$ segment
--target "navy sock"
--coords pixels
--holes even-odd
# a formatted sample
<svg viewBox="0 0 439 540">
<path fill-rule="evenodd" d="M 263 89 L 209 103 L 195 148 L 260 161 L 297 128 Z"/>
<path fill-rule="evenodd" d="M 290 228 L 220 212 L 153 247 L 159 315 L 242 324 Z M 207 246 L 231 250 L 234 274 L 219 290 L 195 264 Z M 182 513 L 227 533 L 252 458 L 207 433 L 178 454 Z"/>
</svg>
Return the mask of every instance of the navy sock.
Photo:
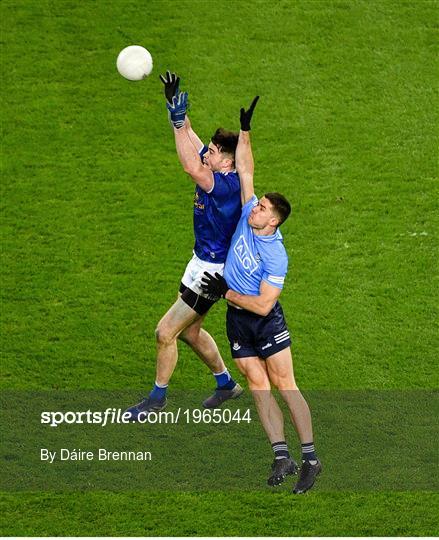
<svg viewBox="0 0 439 540">
<path fill-rule="evenodd" d="M 222 372 L 217 374 L 213 374 L 216 380 L 217 386 L 217 388 L 220 388 L 226 390 L 230 390 L 234 388 L 236 384 L 236 383 L 231 377 L 227 369 L 226 370 Z"/>
<path fill-rule="evenodd" d="M 309 442 L 311 443 L 306 443 L 301 445 L 302 447 L 302 460 L 305 461 L 317 461 L 317 457 L 315 451 L 314 442 Z"/>
<path fill-rule="evenodd" d="M 149 397 L 154 400 L 159 401 L 163 400 L 166 396 L 168 385 L 158 385 L 156 381 L 155 383 L 152 391 L 150 392 Z"/>
<path fill-rule="evenodd" d="M 280 441 L 271 444 L 273 450 L 275 455 L 275 460 L 281 459 L 290 458 L 286 441 Z"/>
</svg>

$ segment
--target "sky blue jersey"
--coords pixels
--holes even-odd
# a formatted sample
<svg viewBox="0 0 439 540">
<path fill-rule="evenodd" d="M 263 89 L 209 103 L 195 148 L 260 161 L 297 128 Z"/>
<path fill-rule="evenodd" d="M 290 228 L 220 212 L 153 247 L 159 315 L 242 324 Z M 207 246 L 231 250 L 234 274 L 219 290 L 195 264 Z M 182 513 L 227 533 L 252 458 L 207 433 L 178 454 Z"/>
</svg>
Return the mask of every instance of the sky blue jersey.
<svg viewBox="0 0 439 540">
<path fill-rule="evenodd" d="M 261 281 L 265 281 L 270 285 L 282 289 L 288 266 L 288 259 L 279 228 L 273 235 L 265 236 L 255 235 L 248 222 L 248 218 L 253 207 L 259 203 L 255 194 L 242 208 L 241 217 L 232 239 L 225 266 L 224 276 L 229 287 L 236 292 L 246 295 L 259 295 Z"/>
<path fill-rule="evenodd" d="M 194 229 L 195 241 L 194 252 L 201 259 L 205 261 L 219 263 L 225 262 L 231 239 L 241 214 L 240 184 L 238 175 L 235 170 L 227 173 L 214 172 L 214 184 L 211 192 L 206 192 L 196 185 L 194 199 Z M 201 160 L 207 150 L 206 145 L 200 153 Z"/>
</svg>

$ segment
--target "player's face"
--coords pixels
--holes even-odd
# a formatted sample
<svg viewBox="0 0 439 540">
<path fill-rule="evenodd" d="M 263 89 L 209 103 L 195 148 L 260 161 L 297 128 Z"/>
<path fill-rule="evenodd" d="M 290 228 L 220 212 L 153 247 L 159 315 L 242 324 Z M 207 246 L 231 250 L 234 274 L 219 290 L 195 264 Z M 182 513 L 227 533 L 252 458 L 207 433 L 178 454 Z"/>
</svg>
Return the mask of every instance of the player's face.
<svg viewBox="0 0 439 540">
<path fill-rule="evenodd" d="M 259 230 L 263 230 L 269 227 L 276 227 L 278 223 L 278 219 L 275 215 L 273 211 L 273 206 L 269 200 L 265 197 L 262 197 L 259 201 L 257 206 L 253 208 L 249 216 L 248 221 L 249 225 L 254 229 Z"/>
<path fill-rule="evenodd" d="M 227 167 L 229 161 L 219 150 L 217 146 L 216 147 L 211 141 L 208 147 L 208 150 L 204 156 L 204 163 L 214 172 L 221 171 Z"/>
</svg>

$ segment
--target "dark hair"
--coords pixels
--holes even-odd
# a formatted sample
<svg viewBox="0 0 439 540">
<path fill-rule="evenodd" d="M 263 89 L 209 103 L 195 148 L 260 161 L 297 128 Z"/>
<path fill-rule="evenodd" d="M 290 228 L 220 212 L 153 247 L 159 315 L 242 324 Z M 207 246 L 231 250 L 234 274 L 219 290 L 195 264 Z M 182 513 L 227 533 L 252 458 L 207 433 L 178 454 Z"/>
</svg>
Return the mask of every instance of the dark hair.
<svg viewBox="0 0 439 540">
<path fill-rule="evenodd" d="M 278 216 L 279 220 L 278 227 L 287 219 L 291 212 L 291 205 L 285 197 L 279 193 L 274 192 L 272 193 L 266 193 L 265 196 L 270 202 L 272 204 L 274 213 Z"/>
<path fill-rule="evenodd" d="M 223 153 L 227 153 L 232 155 L 234 159 L 236 149 L 238 142 L 238 133 L 226 130 L 223 128 L 218 128 L 214 134 L 211 139 L 212 143 L 217 147 L 219 151 Z"/>
</svg>

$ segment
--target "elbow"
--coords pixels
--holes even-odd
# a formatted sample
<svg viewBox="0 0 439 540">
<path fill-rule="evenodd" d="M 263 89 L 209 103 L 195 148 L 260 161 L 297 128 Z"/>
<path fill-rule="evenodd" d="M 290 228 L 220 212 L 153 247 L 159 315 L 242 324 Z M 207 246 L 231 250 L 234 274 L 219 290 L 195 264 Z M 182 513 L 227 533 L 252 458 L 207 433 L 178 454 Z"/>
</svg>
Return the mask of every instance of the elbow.
<svg viewBox="0 0 439 540">
<path fill-rule="evenodd" d="M 183 169 L 185 173 L 191 176 L 193 176 L 196 170 L 196 168 L 191 164 L 183 164 Z"/>
<path fill-rule="evenodd" d="M 253 182 L 253 172 L 252 170 L 248 168 L 236 167 L 237 172 L 242 183 L 243 182 Z"/>
<path fill-rule="evenodd" d="M 265 303 L 259 307 L 258 310 L 258 314 L 264 317 L 268 315 L 271 311 L 273 306 L 270 304 Z"/>
<path fill-rule="evenodd" d="M 241 164 L 237 163 L 236 164 L 236 169 L 239 175 L 240 174 L 242 176 L 247 175 L 247 176 L 252 174 L 252 169 L 247 166 L 242 166 Z"/>
</svg>

